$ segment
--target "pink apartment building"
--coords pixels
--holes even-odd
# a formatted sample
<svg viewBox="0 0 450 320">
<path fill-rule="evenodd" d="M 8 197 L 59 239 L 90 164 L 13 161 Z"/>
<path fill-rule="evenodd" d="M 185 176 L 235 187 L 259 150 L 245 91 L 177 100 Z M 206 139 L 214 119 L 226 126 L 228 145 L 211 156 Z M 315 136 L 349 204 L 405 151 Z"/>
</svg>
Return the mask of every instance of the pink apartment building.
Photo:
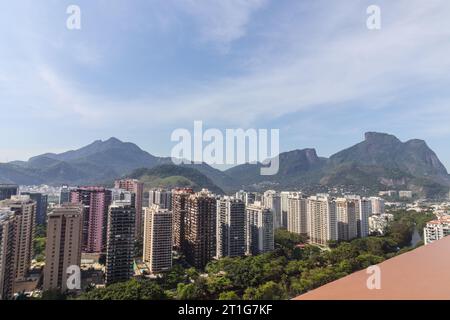
<svg viewBox="0 0 450 320">
<path fill-rule="evenodd" d="M 82 251 L 85 253 L 100 253 L 105 252 L 106 246 L 107 215 L 109 206 L 111 203 L 111 191 L 101 187 L 80 187 L 71 191 L 70 202 L 76 204 L 80 203 L 84 206 L 83 215 L 82 238 Z"/>
</svg>

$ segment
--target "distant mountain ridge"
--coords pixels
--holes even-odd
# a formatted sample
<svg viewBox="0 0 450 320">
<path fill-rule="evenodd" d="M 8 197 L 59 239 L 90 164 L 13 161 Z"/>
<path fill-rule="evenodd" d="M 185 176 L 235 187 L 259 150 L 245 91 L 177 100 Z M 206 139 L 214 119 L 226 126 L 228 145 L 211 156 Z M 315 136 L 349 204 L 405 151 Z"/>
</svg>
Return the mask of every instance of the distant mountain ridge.
<svg viewBox="0 0 450 320">
<path fill-rule="evenodd" d="M 445 167 L 434 152 L 427 145 L 423 140 L 410 140 L 404 143 L 394 136 L 385 133 L 369 132 L 365 134 L 365 140 L 328 158 L 318 158 L 314 149 L 297 150 L 280 154 L 280 169 L 277 175 L 271 176 L 263 176 L 257 175 L 257 168 L 262 165 L 251 165 L 247 164 L 235 167 L 225 172 L 234 179 L 255 189 L 271 186 L 275 189 L 302 187 L 313 185 L 335 187 L 352 187 L 357 190 L 365 187 L 374 190 L 397 189 L 404 188 L 425 196 L 441 196 L 448 193 L 450 185 L 450 177 Z"/>
<path fill-rule="evenodd" d="M 12 182 L 20 184 L 70 184 L 74 185 L 103 183 L 124 176 L 136 176 L 136 170 L 155 170 L 146 173 L 147 178 L 152 177 L 158 181 L 169 184 L 176 181 L 194 185 L 204 182 L 211 186 L 229 193 L 241 189 L 260 190 L 269 189 L 294 189 L 314 186 L 321 187 L 351 187 L 356 189 L 365 187 L 371 190 L 400 189 L 410 189 L 419 194 L 432 196 L 445 194 L 450 186 L 450 177 L 445 167 L 434 152 L 427 145 L 425 141 L 415 139 L 403 142 L 391 134 L 368 132 L 362 142 L 326 158 L 318 156 L 316 150 L 311 148 L 286 152 L 279 154 L 280 164 L 279 172 L 272 176 L 260 176 L 261 163 L 239 165 L 225 171 L 218 170 L 205 163 L 199 164 L 182 164 L 176 168 L 169 157 L 157 157 L 141 149 L 133 143 L 123 142 L 116 138 L 111 138 L 105 141 L 98 140 L 82 148 L 58 154 L 48 153 L 33 157 L 26 161 L 17 161 L 0 164 L 0 182 Z"/>
</svg>

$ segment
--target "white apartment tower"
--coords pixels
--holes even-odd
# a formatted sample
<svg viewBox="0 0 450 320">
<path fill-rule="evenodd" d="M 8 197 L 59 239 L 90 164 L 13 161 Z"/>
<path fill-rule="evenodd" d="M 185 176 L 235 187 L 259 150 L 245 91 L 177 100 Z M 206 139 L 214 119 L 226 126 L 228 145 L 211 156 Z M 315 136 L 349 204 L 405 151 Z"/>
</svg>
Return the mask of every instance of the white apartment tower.
<svg viewBox="0 0 450 320">
<path fill-rule="evenodd" d="M 307 208 L 308 216 L 308 221 L 310 236 L 310 242 L 314 244 L 327 246 L 328 241 L 334 241 L 338 240 L 336 209 L 336 204 L 329 196 L 313 196 L 308 198 L 308 204 Z"/>
<path fill-rule="evenodd" d="M 248 206 L 246 210 L 247 212 L 246 230 L 247 246 L 247 254 L 255 255 L 272 251 L 274 250 L 274 229 L 273 225 L 274 217 L 273 213 L 270 209 L 266 208 L 259 202 L 255 202 L 254 204 Z"/>
<path fill-rule="evenodd" d="M 370 198 L 369 198 L 371 202 L 372 214 L 384 214 L 385 212 L 385 200 L 381 198 L 377 197 L 372 197 Z"/>
<path fill-rule="evenodd" d="M 245 231 L 246 215 L 245 204 L 242 200 L 226 197 L 225 198 L 217 200 L 217 212 L 216 219 L 217 217 L 216 252 L 216 257 L 221 258 L 226 256 L 233 257 L 244 256 L 246 252 L 246 229 Z"/>
<path fill-rule="evenodd" d="M 369 199 L 365 198 L 360 198 L 359 200 L 358 221 L 358 237 L 364 238 L 369 236 L 369 217 L 371 216 L 372 212 L 372 207 L 371 202 Z"/>
<path fill-rule="evenodd" d="M 350 199 L 344 198 L 339 198 L 335 200 L 336 206 L 336 212 L 338 232 L 338 240 L 348 241 L 356 238 L 358 234 L 357 229 L 357 211 L 359 211 L 359 204 L 357 200 Z"/>
<path fill-rule="evenodd" d="M 280 194 L 279 194 L 275 191 L 271 190 L 267 190 L 269 191 L 264 192 L 263 199 L 263 203 L 265 208 L 269 209 L 273 212 L 274 218 L 274 229 L 278 229 L 282 227 L 282 220 L 281 203 L 281 199 Z"/>
<path fill-rule="evenodd" d="M 152 273 L 157 273 L 167 271 L 171 269 L 172 265 L 172 212 L 166 209 L 161 209 L 158 205 L 154 205 L 150 208 L 145 208 L 144 223 L 144 245 L 143 260 L 148 266 Z"/>
<path fill-rule="evenodd" d="M 287 205 L 287 230 L 290 232 L 303 235 L 308 235 L 308 228 L 307 199 L 300 193 L 291 193 L 288 198 Z"/>
<path fill-rule="evenodd" d="M 424 229 L 424 241 L 425 245 L 429 244 L 433 242 L 441 239 L 446 236 L 450 235 L 450 217 L 448 216 L 444 216 L 437 220 L 434 220 L 427 223 L 425 228 Z"/>
<path fill-rule="evenodd" d="M 344 197 L 347 199 L 352 200 L 356 202 L 357 229 L 357 237 L 362 238 L 369 236 L 369 218 L 372 213 L 372 209 L 371 200 L 357 195 L 350 195 Z"/>
</svg>

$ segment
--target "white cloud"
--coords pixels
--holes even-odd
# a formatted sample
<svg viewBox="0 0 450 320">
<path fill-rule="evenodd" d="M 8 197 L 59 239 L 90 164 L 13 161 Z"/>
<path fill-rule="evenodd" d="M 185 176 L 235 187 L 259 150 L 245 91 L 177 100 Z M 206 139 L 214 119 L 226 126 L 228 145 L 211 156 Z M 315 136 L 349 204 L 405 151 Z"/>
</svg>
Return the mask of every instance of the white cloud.
<svg viewBox="0 0 450 320">
<path fill-rule="evenodd" d="M 229 0 L 225 1 L 215 0 L 176 0 L 174 3 L 179 6 L 190 15 L 193 16 L 199 26 L 203 41 L 211 41 L 226 45 L 246 35 L 246 28 L 253 13 L 264 6 L 268 0 Z"/>
</svg>

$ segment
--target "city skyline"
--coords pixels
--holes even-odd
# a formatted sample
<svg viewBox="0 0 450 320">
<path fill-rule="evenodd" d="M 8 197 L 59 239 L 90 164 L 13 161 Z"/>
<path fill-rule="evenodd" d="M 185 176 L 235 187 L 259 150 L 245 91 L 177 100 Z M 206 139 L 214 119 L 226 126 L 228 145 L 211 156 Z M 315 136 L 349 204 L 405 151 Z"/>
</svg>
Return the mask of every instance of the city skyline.
<svg viewBox="0 0 450 320">
<path fill-rule="evenodd" d="M 445 14 L 450 5 L 444 1 L 420 2 L 420 11 L 414 10 L 419 1 L 378 2 L 382 15 L 381 31 L 366 29 L 367 9 L 372 1 L 362 1 L 356 4 L 287 1 L 282 3 L 266 0 L 242 1 L 238 0 L 217 3 L 185 1 L 136 1 L 132 3 L 119 1 L 102 6 L 101 2 L 77 1 L 82 13 L 82 29 L 70 31 L 66 27 L 68 1 L 55 2 L 53 6 L 41 6 L 26 0 L 15 3 L 0 4 L 0 35 L 6 39 L 0 50 L 0 96 L 4 118 L 3 133 L 16 138 L 1 141 L 2 154 L 0 161 L 25 160 L 31 156 L 47 152 L 60 152 L 113 136 L 135 143 L 155 155 L 170 155 L 170 133 L 177 128 L 189 128 L 199 115 L 207 127 L 220 128 L 280 128 L 280 151 L 315 147 L 321 156 L 328 156 L 359 141 L 365 131 L 391 132 L 403 141 L 415 138 L 425 139 L 449 169 L 450 153 L 448 149 L 450 110 L 447 105 L 450 98 L 446 89 L 450 81 L 447 74 L 450 24 Z M 119 126 L 124 120 L 132 122 L 133 126 Z"/>
</svg>

